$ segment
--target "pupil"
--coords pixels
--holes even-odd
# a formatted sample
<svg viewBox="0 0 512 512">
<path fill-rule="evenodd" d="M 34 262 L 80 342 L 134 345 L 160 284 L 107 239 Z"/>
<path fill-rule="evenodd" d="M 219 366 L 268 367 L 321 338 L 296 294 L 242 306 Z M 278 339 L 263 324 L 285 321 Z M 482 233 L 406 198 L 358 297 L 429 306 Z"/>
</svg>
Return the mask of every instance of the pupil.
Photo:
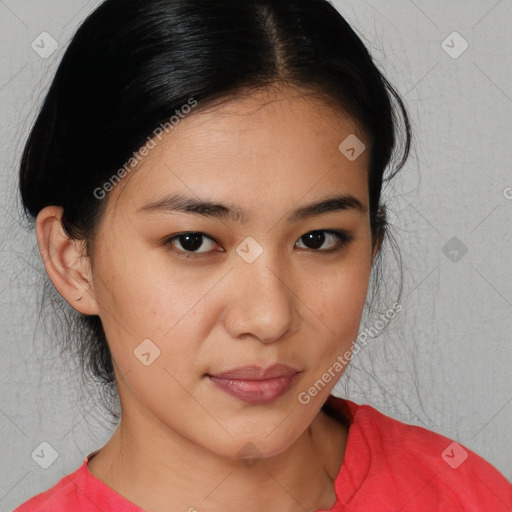
<svg viewBox="0 0 512 512">
<path fill-rule="evenodd" d="M 202 235 L 198 234 L 188 234 L 181 236 L 180 242 L 183 248 L 188 251 L 194 251 L 201 247 L 202 243 Z M 182 241 L 185 240 L 185 243 Z M 189 241 L 192 240 L 192 243 Z"/>
<path fill-rule="evenodd" d="M 303 242 L 307 245 L 312 243 L 313 247 L 309 247 L 312 248 L 317 249 L 323 245 L 325 236 L 323 232 L 319 231 L 314 231 L 305 235 L 306 241 Z"/>
</svg>

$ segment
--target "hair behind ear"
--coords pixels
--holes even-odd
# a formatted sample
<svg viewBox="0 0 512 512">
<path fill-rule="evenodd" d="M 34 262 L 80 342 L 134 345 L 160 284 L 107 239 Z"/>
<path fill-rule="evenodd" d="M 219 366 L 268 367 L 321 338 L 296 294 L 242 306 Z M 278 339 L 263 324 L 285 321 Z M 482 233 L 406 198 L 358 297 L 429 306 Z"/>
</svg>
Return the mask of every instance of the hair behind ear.
<svg viewBox="0 0 512 512">
<path fill-rule="evenodd" d="M 378 210 L 374 218 L 372 234 L 373 240 L 373 257 L 375 258 L 378 254 L 380 252 L 387 229 L 388 225 L 387 220 L 387 213 L 385 205 L 381 205 Z"/>
</svg>

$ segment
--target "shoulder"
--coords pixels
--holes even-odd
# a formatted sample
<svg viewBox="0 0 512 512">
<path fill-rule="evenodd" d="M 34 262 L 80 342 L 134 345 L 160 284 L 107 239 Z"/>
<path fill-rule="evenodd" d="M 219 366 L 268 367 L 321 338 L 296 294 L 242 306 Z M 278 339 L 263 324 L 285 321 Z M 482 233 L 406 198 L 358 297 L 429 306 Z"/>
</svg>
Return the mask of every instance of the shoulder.
<svg viewBox="0 0 512 512">
<path fill-rule="evenodd" d="M 466 510 L 499 510 L 501 506 L 509 510 L 512 505 L 512 484 L 490 463 L 464 445 L 443 435 L 419 426 L 404 423 L 390 417 L 372 408 L 368 408 L 364 413 L 368 421 L 380 426 L 379 441 L 377 445 L 385 456 L 393 474 L 405 483 L 411 481 L 411 472 L 416 473 L 418 496 L 421 501 L 421 493 L 432 496 L 438 503 L 451 501 Z M 369 435 L 376 430 L 367 424 Z"/>
<path fill-rule="evenodd" d="M 78 500 L 77 493 L 77 486 L 79 484 L 81 468 L 65 476 L 49 489 L 34 496 L 16 508 L 13 512 L 43 512 L 48 511 L 57 512 L 61 512 L 72 510 L 78 512 L 85 510 L 77 507 Z"/>
<path fill-rule="evenodd" d="M 121 496 L 103 482 L 90 473 L 88 466 L 88 461 L 98 450 L 84 458 L 82 465 L 75 471 L 65 476 L 48 490 L 38 494 L 16 508 L 13 512 L 96 512 L 100 511 L 105 512 L 113 511 L 118 512 L 143 512 L 141 509 Z"/>
<path fill-rule="evenodd" d="M 359 405 L 347 400 L 337 404 L 330 398 L 330 403 L 347 417 L 351 422 L 345 460 L 347 481 L 356 482 L 353 489 L 345 489 L 357 501 L 357 496 L 367 501 L 369 496 L 378 496 L 381 504 L 389 502 L 393 506 L 404 506 L 403 511 L 435 509 L 473 511 L 512 510 L 512 485 L 499 471 L 483 458 L 462 444 L 440 434 L 422 427 L 405 423 L 388 416 L 369 405 Z"/>
</svg>

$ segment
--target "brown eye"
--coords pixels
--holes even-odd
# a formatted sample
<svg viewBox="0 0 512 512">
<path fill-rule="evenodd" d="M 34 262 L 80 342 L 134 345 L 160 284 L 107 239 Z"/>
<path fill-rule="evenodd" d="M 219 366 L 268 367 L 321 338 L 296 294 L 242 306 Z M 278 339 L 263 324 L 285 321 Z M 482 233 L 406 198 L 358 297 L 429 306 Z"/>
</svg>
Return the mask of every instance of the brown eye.
<svg viewBox="0 0 512 512">
<path fill-rule="evenodd" d="M 187 253 L 194 254 L 201 254 L 210 252 L 215 245 L 215 241 L 203 233 L 197 232 L 189 232 L 185 233 L 181 233 L 170 238 L 165 242 L 175 247 L 179 244 L 178 250 L 175 252 L 180 252 L 187 256 Z M 205 246 L 204 241 L 206 240 L 211 243 L 209 248 L 207 242 L 205 250 L 198 251 L 198 249 Z"/>
<path fill-rule="evenodd" d="M 352 241 L 353 237 L 344 231 L 338 230 L 315 230 L 303 235 L 299 240 L 305 244 L 307 249 L 320 252 L 332 252 L 340 249 Z M 320 249 L 327 240 L 327 248 Z"/>
</svg>

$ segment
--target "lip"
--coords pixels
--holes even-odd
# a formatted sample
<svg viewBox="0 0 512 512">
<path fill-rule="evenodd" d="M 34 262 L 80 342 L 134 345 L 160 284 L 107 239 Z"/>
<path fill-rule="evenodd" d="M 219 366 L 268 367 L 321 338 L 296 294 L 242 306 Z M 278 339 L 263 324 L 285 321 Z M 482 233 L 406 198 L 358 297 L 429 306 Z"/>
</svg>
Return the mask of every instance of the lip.
<svg viewBox="0 0 512 512">
<path fill-rule="evenodd" d="M 301 372 L 297 369 L 284 364 L 275 364 L 265 368 L 255 365 L 240 367 L 214 374 L 208 374 L 210 381 L 227 393 L 241 400 L 254 405 L 270 403 L 286 393 L 292 386 L 296 376 Z"/>
<path fill-rule="evenodd" d="M 210 374 L 210 376 L 222 378 L 241 380 L 263 380 L 287 376 L 292 375 L 299 372 L 299 370 L 285 364 L 274 364 L 265 368 L 257 365 L 249 365 L 228 370 L 220 373 Z"/>
</svg>

